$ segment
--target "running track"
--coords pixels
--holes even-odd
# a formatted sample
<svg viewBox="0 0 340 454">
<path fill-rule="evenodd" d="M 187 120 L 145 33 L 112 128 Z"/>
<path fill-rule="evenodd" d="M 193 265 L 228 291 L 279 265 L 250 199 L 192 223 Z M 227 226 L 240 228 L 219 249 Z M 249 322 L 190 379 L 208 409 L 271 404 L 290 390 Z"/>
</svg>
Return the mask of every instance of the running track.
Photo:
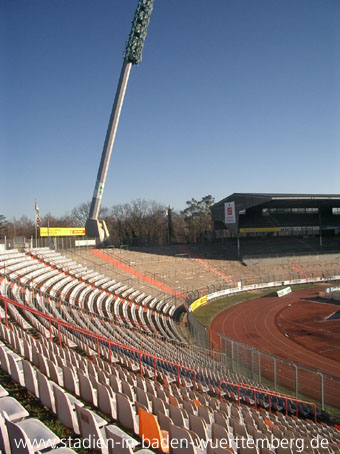
<svg viewBox="0 0 340 454">
<path fill-rule="evenodd" d="M 340 377 L 340 363 L 334 360 L 325 357 L 313 350 L 312 337 L 309 349 L 286 337 L 277 324 L 277 315 L 290 304 L 292 305 L 303 298 L 317 296 L 319 291 L 314 288 L 298 290 L 281 298 L 276 297 L 267 297 L 250 300 L 227 309 L 215 317 L 211 325 L 212 340 L 218 343 L 215 333 L 219 333 L 265 352 L 270 353 L 285 359 Z M 316 390 L 320 388 L 320 377 L 316 375 L 306 374 L 301 371 L 299 379 L 299 391 L 318 398 Z M 326 403 L 331 403 L 340 409 L 340 381 L 329 383 L 325 380 Z M 280 382 L 295 389 L 295 368 L 282 367 L 281 373 L 285 378 Z M 271 361 L 264 361 L 264 370 L 273 367 Z M 306 302 L 306 310 L 309 308 Z"/>
</svg>

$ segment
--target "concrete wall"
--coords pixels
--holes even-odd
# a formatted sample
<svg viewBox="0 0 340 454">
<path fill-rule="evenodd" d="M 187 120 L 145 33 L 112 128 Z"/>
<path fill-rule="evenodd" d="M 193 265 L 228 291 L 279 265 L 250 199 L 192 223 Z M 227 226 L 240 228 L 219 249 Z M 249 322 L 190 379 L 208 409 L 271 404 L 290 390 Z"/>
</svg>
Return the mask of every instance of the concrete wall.
<svg viewBox="0 0 340 454">
<path fill-rule="evenodd" d="M 329 262 L 333 262 L 337 261 L 340 263 L 340 252 L 334 253 L 315 255 L 302 255 L 279 257 L 253 258 L 246 258 L 242 261 L 247 265 L 251 266 L 258 265 L 273 265 L 286 264 L 288 265 L 292 263 L 298 264 L 299 263 L 312 263 Z"/>
</svg>

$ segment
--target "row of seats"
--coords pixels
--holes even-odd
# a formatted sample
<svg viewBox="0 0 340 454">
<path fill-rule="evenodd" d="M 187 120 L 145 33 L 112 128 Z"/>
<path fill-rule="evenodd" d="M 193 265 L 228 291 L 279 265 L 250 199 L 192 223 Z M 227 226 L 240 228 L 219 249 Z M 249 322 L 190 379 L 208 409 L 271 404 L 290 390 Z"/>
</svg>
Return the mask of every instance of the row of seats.
<svg viewBox="0 0 340 454">
<path fill-rule="evenodd" d="M 7 289 L 7 295 L 19 302 L 38 309 L 42 312 L 47 313 L 59 319 L 63 319 L 68 322 L 79 326 L 84 329 L 91 329 L 91 331 L 97 333 L 102 336 L 108 337 L 118 342 L 138 348 L 142 347 L 153 354 L 161 354 L 164 352 L 166 343 L 160 339 L 157 344 L 148 336 L 128 330 L 127 328 L 118 324 L 114 325 L 106 320 L 95 317 L 89 318 L 85 312 L 70 306 L 68 307 L 62 304 L 58 306 L 52 299 L 48 299 L 46 304 L 45 302 L 46 298 L 42 297 L 38 294 L 33 298 L 30 291 L 26 289 L 22 293 L 18 284 L 14 283 L 8 287 L 2 286 Z M 41 318 L 39 322 L 33 318 L 30 322 L 34 327 L 48 338 L 50 334 L 48 330 L 49 325 L 47 321 Z M 19 324 L 27 329 L 31 325 L 23 318 L 15 307 L 10 305 L 9 310 Z M 173 354 L 170 359 L 174 359 Z M 32 316 L 29 313 L 25 315 Z M 35 304 L 32 303 L 34 298 Z M 55 331 L 54 327 L 51 331 Z M 44 324 L 45 326 L 38 326 Z M 175 354 L 175 347 L 173 352 Z"/>
<path fill-rule="evenodd" d="M 169 333 L 173 332 L 177 332 L 175 325 L 172 319 L 168 319 L 163 315 L 156 313 L 156 316 L 152 318 L 151 316 L 151 312 L 147 310 L 147 320 L 150 326 L 154 328 L 150 332 L 155 333 L 161 332 L 164 338 L 169 342 Z M 48 309 L 53 311 L 55 316 L 68 319 L 68 321 L 72 322 L 76 322 L 78 324 L 82 324 L 82 327 L 86 327 L 82 321 L 81 314 L 85 315 L 85 310 L 82 310 L 79 317 L 79 310 L 76 310 L 75 307 L 65 310 L 64 304 L 60 309 L 56 308 L 56 305 L 51 304 L 51 297 L 48 304 Z M 26 284 L 26 288 L 23 295 L 25 295 L 26 303 L 31 304 L 32 302 L 32 298 L 30 295 Z M 11 288 L 17 292 L 14 296 L 15 299 L 20 301 L 21 298 L 18 292 L 20 293 L 19 288 L 15 286 Z M 44 284 L 46 289 L 51 283 L 50 279 L 47 279 L 40 287 L 41 290 Z M 57 295 L 55 294 L 54 289 L 50 287 L 50 294 L 57 300 Z M 101 330 L 106 329 L 102 324 L 106 325 L 109 323 L 106 319 L 103 324 L 101 320 Z M 44 298 L 39 299 L 39 297 L 35 298 L 35 302 L 39 304 Z M 70 319 L 70 313 L 72 317 L 72 312 L 77 312 L 74 317 L 74 320 Z M 143 310 L 145 313 L 145 308 L 139 307 L 139 315 Z M 130 337 L 130 332 L 128 332 L 126 338 L 127 336 L 127 341 L 131 341 Z M 113 318 L 111 312 L 107 310 L 107 314 L 111 315 L 111 319 Z M 143 346 L 148 341 L 143 339 Z M 176 359 L 176 348 L 171 354 L 175 354 Z M 56 311 L 64 312 L 61 314 L 56 313 Z M 124 320 L 129 321 L 130 319 L 126 317 Z M 136 339 L 136 343 L 139 343 L 139 339 Z M 5 281 L 3 281 L 2 285 L 5 286 Z M 122 322 L 121 318 L 116 321 Z M 120 338 L 123 333 L 119 333 Z M 117 299 L 114 304 L 117 305 Z M 107 330 L 105 333 L 101 333 L 107 335 Z M 32 280 L 30 284 L 32 288 Z M 108 301 L 110 297 L 105 299 Z M 41 307 L 37 307 L 37 308 L 41 310 Z M 154 322 L 154 326 L 150 323 Z M 132 336 L 136 338 L 136 334 Z M 82 283 L 83 287 L 86 284 Z M 46 307 L 43 311 L 46 312 Z M 95 327 L 94 331 L 98 330 Z M 149 325 L 142 325 L 146 327 Z M 52 278 L 53 281 L 56 278 Z M 178 333 L 176 337 L 179 337 Z M 130 327 L 132 326 L 130 322 Z"/>
<path fill-rule="evenodd" d="M 58 311 L 55 304 L 50 301 L 47 308 L 44 306 L 43 299 L 36 296 L 35 301 L 39 305 L 38 309 L 44 312 L 52 311 L 54 316 L 68 320 L 71 323 L 75 323 L 86 329 L 90 330 L 106 337 L 114 338 L 118 341 L 123 341 L 127 345 L 131 345 L 135 334 L 131 335 L 129 331 L 124 332 L 117 326 L 113 332 L 110 325 L 105 321 L 99 320 L 95 318 L 89 321 L 82 311 L 75 311 L 72 307 L 70 311 L 65 309 L 62 305 Z M 213 393 L 218 383 L 219 379 L 203 378 L 198 374 L 198 386 L 202 389 L 210 389 Z M 146 337 L 143 349 L 147 346 L 146 350 L 154 354 L 157 354 L 166 358 L 178 358 L 178 354 L 174 356 L 168 354 L 169 347 L 167 345 L 162 352 L 157 351 L 148 345 L 149 339 Z M 19 287 L 14 285 L 12 289 L 14 297 L 17 301 L 25 302 L 20 299 L 20 292 L 17 291 Z M 45 327 L 41 326 L 40 331 L 44 333 L 47 337 L 49 336 L 48 327 L 48 323 L 45 319 L 40 321 L 45 323 Z M 134 347 L 141 347 L 140 338 L 135 339 Z M 277 408 L 283 408 L 282 401 L 277 403 L 273 401 L 273 405 L 277 405 Z M 197 359 L 191 364 L 187 364 L 187 366 L 197 368 Z M 75 337 L 71 342 L 75 341 L 73 345 L 78 345 L 81 341 Z M 267 398 L 265 395 L 262 401 L 264 405 L 268 405 Z M 37 329 L 37 323 L 31 315 L 31 321 Z M 243 392 L 241 396 L 244 402 L 248 397 Z M 294 403 L 289 407 L 289 411 L 294 411 Z M 28 304 L 32 304 L 32 298 L 27 298 Z M 228 380 L 235 381 L 235 377 L 228 377 Z M 178 349 L 174 348 L 171 353 L 177 353 Z M 233 393 L 228 393 L 229 398 L 233 398 Z M 306 416 L 308 415 L 308 410 L 302 413 Z M 15 311 L 15 307 L 11 310 Z M 27 323 L 24 320 L 23 324 Z M 257 398 L 259 402 L 260 397 Z M 301 412 L 301 405 L 299 409 Z"/>
<path fill-rule="evenodd" d="M 138 304 L 146 305 L 152 301 L 152 304 L 148 305 L 153 309 L 154 308 L 158 311 L 162 311 L 166 316 L 172 308 L 173 311 L 173 306 L 163 300 L 159 300 L 128 286 L 118 282 L 111 280 L 111 284 L 113 284 L 109 291 L 114 291 L 116 295 L 120 295 L 122 298 L 134 301 Z M 72 267 L 70 270 L 70 264 L 77 267 L 82 266 L 59 253 L 52 251 L 47 248 L 42 248 L 40 249 L 31 249 L 26 252 L 33 256 L 37 257 L 41 260 L 50 265 L 56 266 L 63 270 L 68 270 L 68 274 L 73 274 Z M 85 272 L 81 273 L 78 272 L 76 277 L 80 277 L 84 280 L 96 286 L 101 286 L 105 283 L 107 288 L 108 286 L 105 282 L 108 278 L 96 272 L 89 270 L 85 267 Z"/>
<path fill-rule="evenodd" d="M 206 392 L 208 390 L 214 393 L 218 393 L 218 387 L 221 375 L 205 368 L 199 367 L 193 360 L 189 364 L 184 362 L 189 367 L 193 367 L 197 371 L 195 379 L 199 389 Z M 176 376 L 177 372 L 177 368 L 168 363 L 157 360 L 155 365 L 157 369 L 161 369 Z M 136 370 L 139 370 L 140 366 L 138 364 L 138 356 L 137 354 L 123 348 L 114 347 L 120 354 L 127 355 L 136 362 Z M 194 379 L 193 373 L 182 368 L 180 371 L 181 381 L 186 379 L 192 383 Z M 143 354 L 141 358 L 144 368 L 148 365 L 152 368 L 154 365 L 153 360 Z M 226 371 L 224 377 L 235 382 L 243 377 L 236 376 Z M 91 354 L 96 354 L 96 347 L 92 342 L 92 346 L 87 340 L 87 352 Z M 72 340 L 73 346 L 77 345 L 82 346 L 76 335 L 73 335 Z M 104 346 L 101 346 L 101 353 L 108 358 L 107 348 L 105 352 Z M 245 402 L 247 398 L 246 393 L 242 391 L 241 397 Z M 273 399 L 272 404 L 273 406 L 279 404 L 282 399 L 278 399 L 278 404 Z M 266 396 L 262 397 L 259 393 L 257 398 L 266 400 Z M 230 391 L 227 396 L 236 399 Z M 294 411 L 293 403 L 289 411 Z M 83 339 L 82 343 L 86 342 L 86 339 Z M 312 408 L 309 412 L 311 417 Z M 81 313 L 77 316 L 81 318 Z M 53 307 L 52 303 L 49 307 Z M 48 331 L 46 327 L 44 331 Z M 48 322 L 46 320 L 42 319 L 43 321 Z M 45 335 L 46 338 L 50 337 Z M 304 415 L 307 416 L 308 412 Z"/>
<path fill-rule="evenodd" d="M 6 266 L 6 274 L 10 280 L 20 279 L 20 283 L 34 287 L 39 287 L 41 293 L 48 292 L 50 296 L 86 310 L 91 313 L 98 313 L 103 317 L 112 318 L 112 315 L 123 324 L 127 324 L 131 328 L 136 327 L 151 332 L 160 332 L 165 339 L 176 341 L 180 336 L 174 326 L 170 321 L 174 308 L 164 301 L 159 301 L 155 298 L 141 294 L 134 291 L 127 296 L 134 297 L 134 301 L 129 301 L 118 296 L 111 292 L 119 292 L 118 287 L 122 285 L 99 276 L 97 281 L 86 282 L 65 274 L 41 263 L 36 264 L 34 260 L 29 259 L 25 263 L 20 261 L 20 269 L 18 264 Z M 52 252 L 47 252 L 50 257 Z M 14 272 L 11 267 L 16 267 Z"/>
<path fill-rule="evenodd" d="M 4 387 L 0 385 L 0 452 L 7 454 L 19 452 L 25 454 L 32 454 L 36 451 L 42 449 L 50 454 L 65 454 L 76 453 L 72 449 L 61 447 L 54 449 L 50 449 L 62 443 L 60 438 L 54 433 L 42 422 L 35 418 L 30 418 L 29 412 L 14 398 L 8 395 L 9 394 Z M 20 378 L 20 374 L 22 370 L 22 362 L 21 357 L 16 354 L 0 340 L 0 355 L 1 369 L 9 374 L 12 371 L 11 377 L 20 384 L 24 384 Z M 1 338 L 7 337 L 2 332 Z M 2 331 L 5 329 L 2 325 Z"/>
<path fill-rule="evenodd" d="M 50 300 L 47 306 L 42 307 L 43 299 L 36 296 L 35 300 L 38 302 L 39 308 L 45 312 L 52 311 L 54 316 L 65 319 L 71 323 L 75 323 L 86 329 L 90 329 L 100 335 L 108 336 L 121 342 L 125 338 L 125 345 L 131 345 L 134 334 L 130 333 L 126 333 L 115 326 L 115 330 L 110 332 L 110 325 L 105 326 L 102 321 L 95 318 L 87 319 L 82 312 L 76 311 L 72 308 L 67 311 L 62 304 L 58 309 L 54 303 Z M 214 392 L 220 380 L 219 376 L 213 377 L 210 371 L 206 372 L 200 370 L 197 366 L 197 361 L 185 362 L 186 367 L 192 367 L 198 370 L 197 378 L 198 384 L 202 389 L 208 389 Z M 173 359 L 169 354 L 169 346 L 165 347 L 163 352 L 156 350 L 149 346 L 149 352 Z M 25 302 L 21 300 L 21 292 L 18 291 L 19 287 L 14 284 L 11 287 L 12 296 L 18 301 Z M 47 337 L 49 336 L 48 327 L 48 323 L 45 319 L 40 319 L 41 322 L 45 322 L 45 326 L 39 330 Z M 237 382 L 238 377 L 227 375 L 228 380 Z M 79 341 L 75 335 L 72 341 L 75 345 L 79 345 Z M 140 348 L 140 338 L 135 339 L 135 346 Z M 145 335 L 145 343 L 143 347 L 147 346 L 149 341 Z M 30 297 L 27 301 L 29 305 L 32 301 Z M 92 351 L 95 351 L 95 346 L 93 346 Z M 173 351 L 178 350 L 174 346 Z M 12 310 L 17 311 L 14 307 Z"/>
<path fill-rule="evenodd" d="M 257 453 L 256 449 L 237 448 L 237 437 L 269 440 L 272 434 L 279 439 L 286 438 L 293 440 L 303 437 L 305 444 L 304 453 L 338 452 L 336 445 L 340 443 L 339 433 L 323 424 L 315 424 L 311 421 L 303 421 L 280 414 L 269 413 L 263 409 L 259 412 L 249 408 L 230 404 L 183 386 L 179 388 L 173 383 L 165 387 L 158 383 L 142 377 L 116 363 L 111 365 L 98 359 L 92 362 L 72 350 L 60 347 L 50 341 L 42 339 L 38 341 L 15 326 L 10 330 L 0 324 L 0 335 L 27 359 L 22 360 L 20 356 L 0 347 L 0 359 L 2 369 L 11 374 L 12 378 L 40 399 L 61 421 L 64 425 L 83 437 L 93 436 L 93 440 L 103 439 L 103 447 L 108 438 L 113 440 L 112 433 L 122 437 L 122 429 L 108 422 L 116 420 L 123 429 L 123 439 L 129 438 L 128 431 L 137 437 L 149 433 L 143 427 L 142 421 L 148 420 L 148 426 L 153 425 L 159 437 L 164 436 L 156 428 L 168 432 L 169 440 L 188 439 L 193 453 L 202 452 L 194 446 L 202 440 L 228 440 L 231 448 L 230 452 L 247 453 Z M 333 446 L 330 450 L 316 450 L 308 445 L 313 437 L 320 435 L 327 438 Z M 138 440 L 132 439 L 129 445 L 132 450 L 138 445 Z M 97 407 L 109 420 L 103 419 L 94 411 Z M 277 454 L 297 451 L 277 448 Z M 263 448 L 260 452 L 265 454 L 273 451 Z M 114 451 L 102 449 L 103 453 Z M 175 454 L 181 450 L 171 449 Z M 93 410 L 86 408 L 89 404 Z"/>
<path fill-rule="evenodd" d="M 158 356 L 165 359 L 180 350 L 182 355 L 180 363 L 195 370 L 197 390 L 194 390 L 194 378 L 192 372 L 181 368 L 179 378 L 177 367 L 163 360 L 154 361 L 147 355 L 138 356 L 129 346 L 133 344 L 132 335 L 133 331 L 127 326 L 120 332 L 126 335 L 125 344 L 115 345 L 109 351 L 107 342 L 101 342 L 98 349 L 95 340 L 68 328 L 60 328 L 52 327 L 52 337 L 46 335 L 49 331 L 48 323 L 43 317 L 31 315 L 31 324 L 36 319 L 36 327 L 44 327 L 30 331 L 40 334 L 41 340 L 37 343 L 28 332 L 13 326 L 11 331 L 4 333 L 9 344 L 16 346 L 16 350 L 27 356 L 26 361 L 38 368 L 43 376 L 77 399 L 89 400 L 88 404 L 95 408 L 103 398 L 99 399 L 101 385 L 110 388 L 108 392 L 112 399 L 106 399 L 107 402 L 116 402 L 116 406 L 110 407 L 111 419 L 116 415 L 120 425 L 131 424 L 132 420 L 139 422 L 138 417 L 143 411 L 154 416 L 152 420 L 169 433 L 170 438 L 178 435 L 178 431 L 194 440 L 198 430 L 194 423 L 201 425 L 194 416 L 198 416 L 206 422 L 208 433 L 216 436 L 218 427 L 212 425 L 223 426 L 216 421 L 224 422 L 214 413 L 219 412 L 225 413 L 223 405 L 228 405 L 207 394 L 217 394 L 219 381 L 228 377 L 228 381 L 245 381 L 244 377 L 234 375 L 225 370 L 219 365 L 210 369 L 202 366 L 202 357 L 200 353 L 195 354 L 183 346 L 177 346 L 163 342 L 164 355 Z M 78 319 L 89 328 L 95 327 L 101 332 L 103 320 L 95 314 L 90 317 L 82 316 L 81 311 L 74 312 L 66 305 L 54 298 L 48 298 L 20 284 L 4 279 L 1 283 L 1 291 L 5 291 L 7 295 L 27 304 L 37 305 L 46 312 L 53 311 L 61 318 L 70 317 L 69 321 Z M 261 416 L 262 422 L 267 419 L 276 427 L 283 415 L 279 416 L 263 409 L 266 413 Z M 144 333 L 141 338 L 147 347 L 157 352 L 158 346 Z M 26 340 L 39 351 L 39 355 L 32 350 L 25 344 L 24 338 L 20 341 L 14 339 L 25 334 L 29 336 Z M 16 310 L 16 314 L 10 312 L 10 317 L 18 322 L 27 311 Z M 228 431 L 234 436 L 229 410 L 223 417 L 227 420 Z M 128 414 L 130 419 L 130 423 L 125 422 L 118 418 L 118 414 Z M 136 435 L 140 435 L 140 427 L 134 423 L 128 430 L 133 430 Z M 114 320 L 104 328 L 109 332 L 109 326 L 115 331 L 118 323 Z M 124 412 L 118 410 L 117 401 L 126 403 Z M 238 408 L 240 425 L 245 427 L 245 421 Z M 332 431 L 331 439 L 333 444 L 337 443 L 336 435 Z M 255 422 L 253 430 L 263 433 L 258 426 Z M 51 393 L 45 392 L 46 396 L 51 396 L 55 393 L 53 384 Z M 251 437 L 251 429 L 245 429 L 247 437 Z M 76 352 L 80 348 L 88 359 Z M 62 347 L 56 345 L 54 341 L 60 339 Z M 317 426 L 317 433 L 321 432 L 324 426 Z M 248 413 L 252 416 L 253 410 L 247 408 Z M 136 374 L 141 372 L 144 376 L 139 378 Z M 18 374 L 17 380 L 23 379 L 22 375 Z M 229 396 L 230 391 L 226 389 L 224 393 Z M 139 359 L 143 362 L 141 371 Z M 180 412 L 171 407 L 180 408 Z M 43 380 L 36 371 L 36 376 Z M 62 339 L 58 337 L 61 330 Z M 130 345 L 127 338 L 130 334 Z M 67 390 L 66 386 L 74 388 Z M 303 430 L 308 430 L 307 424 Z M 97 357 L 99 352 L 102 359 Z M 68 374 L 65 370 L 73 372 Z M 190 401 L 192 405 L 184 402 Z M 7 361 L 1 361 L 1 365 Z M 154 373 L 156 365 L 156 377 Z"/>
<path fill-rule="evenodd" d="M 7 347 L 0 345 L 0 354 L 1 368 L 10 375 L 19 385 L 24 387 L 42 402 L 40 403 L 50 409 L 66 427 L 72 429 L 73 433 L 92 440 L 91 449 L 103 445 L 101 452 L 105 454 L 117 453 L 116 447 L 122 444 L 123 439 L 131 451 L 141 444 L 117 426 L 112 424 L 108 425 L 108 421 L 84 406 L 83 402 L 58 385 L 58 376 L 52 374 L 52 380 L 40 371 L 47 366 L 46 358 L 41 354 L 32 348 L 37 343 L 33 343 L 26 352 L 31 352 L 31 358 L 28 354 L 28 361 L 23 359 Z M 60 444 L 61 440 L 42 423 L 35 419 L 26 419 L 28 413 L 21 404 L 11 397 L 4 398 L 6 392 L 2 387 L 0 402 L 0 448 L 5 454 L 21 452 L 33 453 L 38 449 L 43 449 Z M 19 331 L 14 328 L 14 334 L 4 333 L 7 328 L 2 327 L 2 334 L 10 341 L 9 337 L 16 338 L 20 346 L 25 337 L 20 340 Z M 52 454 L 66 454 L 76 452 L 71 449 L 64 447 L 46 451 Z M 17 447 L 21 439 L 29 449 L 20 451 Z M 34 361 L 33 355 L 41 369 L 33 367 L 30 361 Z M 140 454 L 152 453 L 151 451 L 143 450 Z M 85 403 L 89 399 L 85 393 Z M 107 404 L 107 393 L 104 398 Z M 40 442 L 38 446 L 36 440 Z"/>
</svg>

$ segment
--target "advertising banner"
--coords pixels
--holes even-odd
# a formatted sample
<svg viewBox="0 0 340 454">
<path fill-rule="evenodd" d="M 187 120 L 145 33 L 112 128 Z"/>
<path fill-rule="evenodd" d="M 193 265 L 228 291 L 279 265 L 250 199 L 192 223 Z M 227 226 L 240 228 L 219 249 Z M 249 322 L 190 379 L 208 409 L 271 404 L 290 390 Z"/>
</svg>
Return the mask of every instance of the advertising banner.
<svg viewBox="0 0 340 454">
<path fill-rule="evenodd" d="M 85 227 L 40 227 L 40 235 L 41 237 L 45 237 L 68 236 L 85 236 L 86 232 L 85 231 Z"/>
<path fill-rule="evenodd" d="M 292 289 L 291 291 L 291 287 L 287 287 L 283 289 L 278 291 L 277 292 L 278 297 L 281 297 L 290 293 L 291 293 Z"/>
<path fill-rule="evenodd" d="M 236 202 L 228 202 L 226 203 L 225 204 L 225 224 L 235 224 L 236 222 L 235 203 Z"/>
<path fill-rule="evenodd" d="M 75 240 L 75 245 L 76 247 L 87 246 L 96 246 L 96 240 L 92 239 L 93 240 Z"/>
<path fill-rule="evenodd" d="M 242 287 L 229 288 L 212 293 L 207 295 L 207 301 L 213 300 L 220 297 L 230 295 L 232 294 L 245 292 L 250 290 L 266 288 L 276 287 L 284 285 L 303 284 L 309 282 L 319 282 L 326 279 L 324 278 L 310 278 L 308 279 L 290 280 L 273 282 L 256 284 L 249 285 Z M 340 280 L 340 274 L 335 276 L 328 276 L 327 279 L 328 281 L 332 280 L 336 281 Z M 290 293 L 292 291 L 290 287 L 287 287 L 291 290 L 286 293 Z"/>
<path fill-rule="evenodd" d="M 191 312 L 193 311 L 202 305 L 204 305 L 207 301 L 207 295 L 204 296 L 194 301 L 189 308 L 189 312 Z"/>
<path fill-rule="evenodd" d="M 325 293 L 332 293 L 334 292 L 339 293 L 340 291 L 340 286 L 333 286 L 335 287 L 330 287 L 325 289 Z"/>
</svg>

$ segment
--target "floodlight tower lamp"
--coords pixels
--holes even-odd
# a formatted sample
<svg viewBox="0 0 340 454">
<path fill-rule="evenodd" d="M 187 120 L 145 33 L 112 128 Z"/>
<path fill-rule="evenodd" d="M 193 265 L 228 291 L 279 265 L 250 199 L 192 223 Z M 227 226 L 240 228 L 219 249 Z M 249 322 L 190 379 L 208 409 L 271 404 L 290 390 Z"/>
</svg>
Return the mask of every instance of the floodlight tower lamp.
<svg viewBox="0 0 340 454">
<path fill-rule="evenodd" d="M 89 215 L 86 224 L 86 233 L 88 237 L 93 237 L 98 238 L 101 243 L 110 237 L 105 222 L 98 219 L 103 194 L 108 170 L 121 112 L 132 65 L 139 64 L 142 60 L 142 53 L 149 23 L 153 7 L 154 0 L 139 0 L 132 24 L 132 26 L 127 44 L 123 56 L 124 58 L 119 81 L 110 118 L 103 149 L 95 187 L 91 204 Z"/>
</svg>

